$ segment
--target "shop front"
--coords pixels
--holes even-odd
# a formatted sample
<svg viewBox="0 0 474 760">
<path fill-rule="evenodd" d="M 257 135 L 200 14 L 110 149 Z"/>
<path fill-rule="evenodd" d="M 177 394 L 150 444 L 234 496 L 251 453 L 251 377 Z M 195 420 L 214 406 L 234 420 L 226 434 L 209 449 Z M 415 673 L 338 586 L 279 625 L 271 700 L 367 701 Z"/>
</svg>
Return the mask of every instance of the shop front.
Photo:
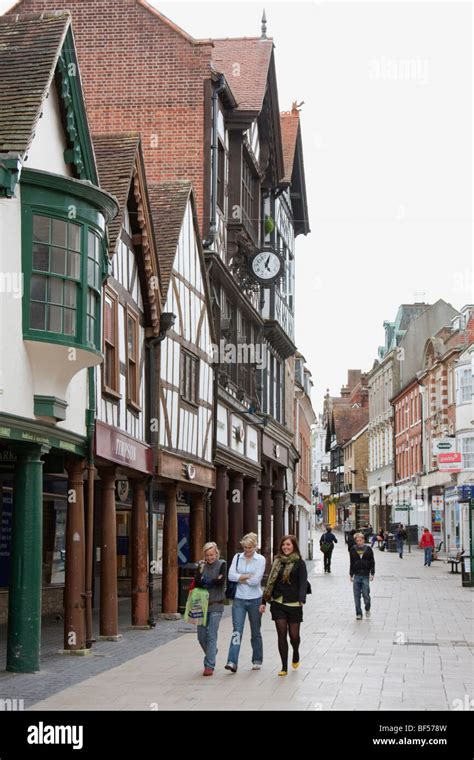
<svg viewBox="0 0 474 760">
<path fill-rule="evenodd" d="M 94 595 L 94 605 L 100 609 L 100 637 L 113 640 L 120 638 L 118 627 L 118 596 L 132 596 L 132 626 L 142 627 L 147 624 L 149 610 L 148 585 L 147 487 L 153 471 L 152 448 L 145 443 L 129 436 L 122 431 L 97 420 L 95 432 L 95 447 L 94 454 L 98 477 L 95 482 L 94 492 L 96 525 L 95 536 L 96 553 Z"/>
</svg>

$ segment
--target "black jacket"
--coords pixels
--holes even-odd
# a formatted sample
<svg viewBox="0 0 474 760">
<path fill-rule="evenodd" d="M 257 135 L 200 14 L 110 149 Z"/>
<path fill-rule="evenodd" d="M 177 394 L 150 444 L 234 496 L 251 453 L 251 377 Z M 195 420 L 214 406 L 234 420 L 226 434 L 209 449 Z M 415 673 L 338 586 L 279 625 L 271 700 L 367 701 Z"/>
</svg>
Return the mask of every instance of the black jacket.
<svg viewBox="0 0 474 760">
<path fill-rule="evenodd" d="M 350 576 L 358 575 L 367 576 L 375 574 L 375 561 L 373 552 L 371 548 L 367 546 L 364 546 L 364 553 L 361 558 L 358 553 L 355 545 L 350 548 Z"/>
<path fill-rule="evenodd" d="M 321 537 L 320 542 L 320 546 L 323 542 L 331 544 L 338 543 L 336 536 L 331 532 L 325 532 Z M 333 545 L 332 548 L 334 548 Z"/>
<path fill-rule="evenodd" d="M 284 603 L 293 602 L 306 602 L 307 586 L 307 569 L 305 561 L 300 558 L 295 564 L 290 574 L 289 583 L 283 582 L 283 576 L 285 567 L 283 564 L 280 568 L 279 574 L 274 586 L 272 594 L 272 599 L 277 599 L 282 597 Z"/>
</svg>

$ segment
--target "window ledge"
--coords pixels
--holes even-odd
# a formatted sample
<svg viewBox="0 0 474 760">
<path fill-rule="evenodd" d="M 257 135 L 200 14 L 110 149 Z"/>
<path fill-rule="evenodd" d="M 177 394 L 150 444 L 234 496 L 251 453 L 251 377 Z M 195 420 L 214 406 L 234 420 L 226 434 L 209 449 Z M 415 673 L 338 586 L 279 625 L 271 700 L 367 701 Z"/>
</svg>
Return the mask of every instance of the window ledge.
<svg viewBox="0 0 474 760">
<path fill-rule="evenodd" d="M 123 395 L 113 389 L 103 385 L 102 390 L 102 396 L 105 397 L 109 397 L 112 401 L 117 401 L 121 400 L 122 396 Z"/>
<path fill-rule="evenodd" d="M 142 410 L 141 406 L 130 400 L 128 400 L 127 403 L 127 409 L 132 412 L 136 414 L 138 414 L 142 412 Z"/>
</svg>

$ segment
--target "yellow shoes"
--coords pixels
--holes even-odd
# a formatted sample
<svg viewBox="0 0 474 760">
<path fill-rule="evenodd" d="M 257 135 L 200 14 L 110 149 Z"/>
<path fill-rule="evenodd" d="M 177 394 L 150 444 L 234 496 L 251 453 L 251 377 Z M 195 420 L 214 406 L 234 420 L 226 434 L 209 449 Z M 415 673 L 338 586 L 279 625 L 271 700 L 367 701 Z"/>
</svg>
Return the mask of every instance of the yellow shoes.
<svg viewBox="0 0 474 760">
<path fill-rule="evenodd" d="M 300 661 L 296 662 L 292 662 L 292 668 L 296 670 L 297 669 L 298 669 L 300 665 Z"/>
<path fill-rule="evenodd" d="M 289 671 L 283 670 L 281 670 L 278 674 L 278 676 L 286 676 L 288 672 Z"/>
</svg>

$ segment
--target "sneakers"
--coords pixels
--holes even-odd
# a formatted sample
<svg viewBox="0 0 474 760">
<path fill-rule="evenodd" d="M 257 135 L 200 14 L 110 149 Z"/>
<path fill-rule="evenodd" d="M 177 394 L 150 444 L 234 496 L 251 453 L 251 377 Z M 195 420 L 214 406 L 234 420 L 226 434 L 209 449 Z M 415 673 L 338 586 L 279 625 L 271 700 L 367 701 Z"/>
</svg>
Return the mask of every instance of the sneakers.
<svg viewBox="0 0 474 760">
<path fill-rule="evenodd" d="M 203 672 L 203 676 L 212 676 L 214 671 L 213 670 L 212 668 L 205 667 Z"/>
<path fill-rule="evenodd" d="M 369 610 L 366 610 L 366 618 L 370 618 L 371 614 L 370 608 Z"/>
<path fill-rule="evenodd" d="M 232 673 L 236 673 L 237 671 L 237 665 L 236 665 L 233 663 L 227 663 L 225 667 L 225 669 L 231 671 Z"/>
<path fill-rule="evenodd" d="M 261 669 L 261 664 L 255 663 L 252 666 L 252 670 L 254 670 L 256 671 Z"/>
<path fill-rule="evenodd" d="M 363 618 L 362 614 L 361 613 L 356 615 L 356 620 L 362 620 Z"/>
</svg>

